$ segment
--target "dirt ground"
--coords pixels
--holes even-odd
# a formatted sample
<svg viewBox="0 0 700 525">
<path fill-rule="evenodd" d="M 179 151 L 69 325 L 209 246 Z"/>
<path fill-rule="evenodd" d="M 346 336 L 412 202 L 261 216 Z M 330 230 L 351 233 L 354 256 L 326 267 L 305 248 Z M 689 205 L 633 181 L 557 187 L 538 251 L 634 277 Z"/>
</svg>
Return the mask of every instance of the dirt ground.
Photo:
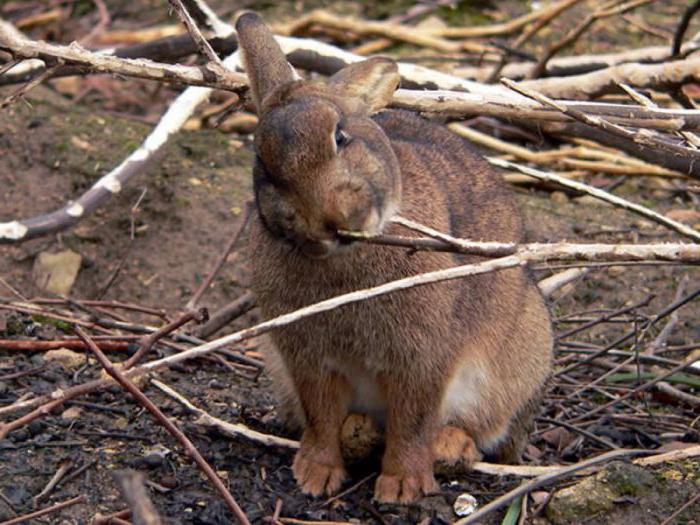
<svg viewBox="0 0 700 525">
<path fill-rule="evenodd" d="M 175 318 L 201 282 L 237 226 L 246 201 L 251 198 L 251 138 L 210 129 L 194 129 L 177 134 L 157 166 L 137 178 L 116 197 L 70 230 L 14 246 L 0 245 L 0 303 L 47 295 L 36 284 L 32 270 L 39 253 L 70 249 L 83 257 L 80 270 L 70 296 L 80 300 L 100 298 L 154 307 Z M 87 524 L 97 512 L 106 513 L 125 508 L 114 474 L 130 468 L 146 474 L 153 502 L 169 524 L 224 524 L 233 521 L 228 509 L 184 452 L 160 426 L 124 392 L 115 388 L 75 400 L 0 440 L 0 521 L 33 509 L 33 500 L 63 463 L 83 471 L 59 485 L 39 506 L 84 493 L 89 504 L 71 507 L 34 523 Z M 96 78 L 64 81 L 33 90 L 25 101 L 14 104 L 0 112 L 0 222 L 50 211 L 84 191 L 139 144 L 178 89 L 119 79 Z M 304 497 L 296 488 L 291 471 L 292 451 L 224 437 L 197 426 L 182 406 L 149 385 L 144 392 L 187 433 L 233 493 L 253 523 L 265 523 L 281 498 L 283 516 L 306 520 L 366 523 L 450 523 L 456 518 L 452 509 L 456 497 L 468 491 L 483 505 L 521 482 L 517 477 L 498 478 L 470 472 L 438 477 L 442 492 L 406 507 L 371 503 L 373 477 L 379 463 L 369 460 L 354 466 L 347 486 L 365 480 L 348 494 L 331 502 Z M 551 306 L 558 332 L 571 328 L 572 319 L 596 315 L 637 303 L 653 293 L 651 303 L 635 311 L 638 320 L 654 314 L 673 301 L 680 282 L 687 278 L 689 290 L 700 282 L 697 266 L 619 266 L 599 269 L 554 297 Z M 675 240 L 666 230 L 623 211 L 576 196 L 530 188 L 516 188 L 531 241 L 656 242 Z M 208 360 L 198 360 L 157 374 L 159 379 L 211 414 L 270 434 L 291 437 L 278 422 L 268 379 L 259 370 L 237 366 L 235 371 Z M 655 490 L 620 498 L 611 509 L 585 514 L 585 523 L 659 523 L 692 496 L 700 481 L 700 464 L 689 462 L 673 466 L 681 476 L 668 482 L 666 467 L 648 470 L 656 479 Z M 605 416 L 590 430 L 620 446 L 652 449 L 700 441 L 693 410 L 650 396 L 634 401 L 661 424 L 633 427 L 628 422 Z M 0 351 L 0 406 L 8 405 L 29 392 L 39 395 L 98 376 L 100 367 L 91 359 L 72 367 L 47 360 L 41 352 Z M 213 312 L 241 295 L 247 289 L 247 253 L 244 239 L 230 256 L 201 303 Z M 70 333 L 68 325 L 43 317 L 0 308 L 0 338 L 50 340 Z M 541 420 L 531 441 L 528 463 L 545 465 L 589 458 L 594 446 L 573 435 L 564 447 L 544 435 L 549 426 Z M 682 193 L 658 187 L 654 180 L 627 178 L 614 192 L 663 212 L 693 206 Z M 664 356 L 681 360 L 700 342 L 700 302 L 696 300 L 679 310 L 680 321 L 667 343 L 682 349 Z M 581 333 L 574 340 L 603 346 L 634 326 L 634 318 L 626 317 Z M 115 27 L 150 26 L 165 19 L 161 5 L 136 24 L 135 6 L 114 2 Z M 64 41 L 90 24 L 90 17 L 67 20 L 53 36 Z M 556 414 L 555 400 L 568 392 L 557 382 L 551 383 L 542 417 Z M 255 309 L 224 329 L 228 332 L 254 324 L 260 317 Z M 161 319 L 133 312 L 118 312 L 133 323 L 161 324 Z M 696 502 L 676 523 L 696 523 L 700 505 Z M 236 350 L 256 358 L 256 340 Z M 138 200 L 138 212 L 134 214 L 135 238 L 131 240 L 131 209 Z M 88 88 L 79 104 L 67 92 Z M 553 268 L 537 268 L 539 279 L 551 274 Z M 503 512 L 492 514 L 488 523 L 501 523 Z M 679 419 L 676 426 L 664 428 L 665 420 Z M 125 358 L 124 354 L 111 353 L 112 360 Z M 11 377 L 16 371 L 29 371 L 25 376 Z M 603 402 L 592 394 L 585 402 Z M 1 99 L 13 88 L 0 89 Z M 117 278 L 104 290 L 119 267 Z"/>
</svg>

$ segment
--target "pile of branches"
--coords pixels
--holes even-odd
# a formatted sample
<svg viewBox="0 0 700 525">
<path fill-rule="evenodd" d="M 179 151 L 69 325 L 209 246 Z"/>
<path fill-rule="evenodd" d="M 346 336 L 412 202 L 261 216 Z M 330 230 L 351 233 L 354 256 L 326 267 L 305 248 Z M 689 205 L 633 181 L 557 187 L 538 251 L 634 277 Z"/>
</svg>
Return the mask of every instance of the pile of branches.
<svg viewBox="0 0 700 525">
<path fill-rule="evenodd" d="M 445 119 L 453 131 L 501 154 L 490 162 L 509 171 L 505 176 L 517 184 L 548 184 L 606 201 L 666 227 L 682 239 L 668 244 L 504 244 L 457 239 L 404 219 L 396 219 L 413 235 L 360 239 L 403 247 L 480 254 L 486 261 L 424 274 L 336 297 L 208 342 L 206 338 L 256 304 L 248 293 L 197 329 L 197 337 L 175 332 L 183 325 L 201 317 L 196 305 L 245 227 L 245 219 L 205 282 L 175 321 L 168 319 L 158 328 L 77 311 L 126 307 L 115 303 L 91 304 L 71 300 L 48 305 L 46 300 L 6 300 L 0 309 L 51 316 L 73 324 L 77 338 L 59 340 L 56 344 L 92 351 L 103 368 L 159 420 L 196 461 L 241 523 L 249 522 L 235 500 L 189 440 L 136 386 L 134 379 L 183 361 L 206 356 L 230 366 L 261 367 L 259 362 L 236 349 L 244 340 L 342 305 L 420 285 L 523 265 L 557 261 L 576 262 L 575 266 L 540 283 L 546 294 L 587 272 L 584 267 L 599 264 L 697 264 L 700 260 L 700 233 L 688 225 L 574 179 L 590 173 L 661 176 L 678 192 L 697 203 L 700 156 L 700 113 L 684 87 L 700 80 L 699 36 L 684 41 L 689 21 L 700 2 L 695 2 L 683 15 L 669 45 L 605 55 L 555 58 L 594 25 L 607 18 L 625 15 L 655 0 L 610 0 L 592 10 L 560 40 L 552 43 L 535 56 L 527 56 L 523 47 L 551 22 L 583 1 L 564 0 L 504 24 L 480 27 L 423 29 L 408 24 L 431 7 L 422 5 L 398 17 L 378 23 L 315 11 L 288 24 L 275 26 L 280 44 L 293 66 L 310 73 L 330 74 L 398 41 L 475 61 L 456 75 L 401 61 L 402 85 L 390 105 Z M 118 48 L 89 50 L 78 44 L 66 46 L 30 40 L 8 22 L 0 19 L 0 51 L 7 55 L 0 69 L 0 85 L 18 84 L 22 86 L 0 102 L 0 111 L 43 82 L 62 75 L 106 73 L 190 86 L 177 97 L 141 146 L 84 193 L 57 210 L 32 218 L 16 218 L 0 224 L 0 243 L 18 243 L 67 228 L 97 209 L 157 159 L 164 146 L 216 89 L 230 93 L 229 107 L 246 108 L 247 80 L 241 68 L 234 28 L 215 14 L 203 0 L 169 0 L 188 32 Z M 665 351 L 686 352 L 693 349 L 668 347 L 666 340 L 678 322 L 677 310 L 700 295 L 700 289 L 680 286 L 677 298 L 650 317 L 638 312 L 647 302 L 574 320 L 576 327 L 559 333 L 559 353 L 554 392 L 548 400 L 538 434 L 562 427 L 579 436 L 578 445 L 590 459 L 569 466 L 531 467 L 478 463 L 474 468 L 484 473 L 533 477 L 531 481 L 503 496 L 462 522 L 469 523 L 529 492 L 587 466 L 640 452 L 621 448 L 590 430 L 602 416 L 619 417 L 612 408 L 627 407 L 629 421 L 652 427 L 660 422 L 645 419 L 647 412 L 636 405 L 640 392 L 661 392 L 679 408 L 679 415 L 660 424 L 687 433 L 699 399 L 679 385 L 697 384 L 697 359 L 664 358 Z M 104 378 L 0 407 L 0 414 L 24 414 L 0 425 L 0 438 L 73 398 L 114 384 Z M 218 420 L 161 383 L 159 388 L 201 417 L 199 421 L 264 444 L 294 448 L 298 443 Z M 572 341 L 571 337 L 608 321 L 630 323 L 632 329 L 602 346 Z M 145 334 L 136 353 L 117 367 L 103 353 L 139 334 Z M 564 144 L 548 151 L 534 151 L 498 137 L 533 138 L 538 132 Z M 135 497 L 128 513 L 153 515 L 136 480 L 125 480 L 125 493 Z M 294 36 L 309 33 L 364 43 L 352 51 L 315 39 Z M 178 352 L 156 360 L 144 360 L 154 346 L 163 343 Z M 659 454 L 643 460 L 650 464 L 678 458 L 680 454 Z M 176 63 L 199 52 L 205 63 L 186 66 Z M 595 392 L 608 398 L 605 404 L 591 403 L 587 394 Z M 545 172 L 512 161 L 553 167 L 559 173 Z M 495 45 L 494 38 L 516 35 L 508 45 Z M 690 447 L 680 457 L 700 455 L 700 447 Z M 600 386 L 607 381 L 621 385 L 614 393 Z M 650 342 L 651 329 L 663 323 L 663 330 Z M 3 341 L 4 349 L 17 349 L 17 342 Z M 653 98 L 669 101 L 666 107 L 659 107 Z M 593 100 L 614 94 L 617 100 Z"/>
</svg>

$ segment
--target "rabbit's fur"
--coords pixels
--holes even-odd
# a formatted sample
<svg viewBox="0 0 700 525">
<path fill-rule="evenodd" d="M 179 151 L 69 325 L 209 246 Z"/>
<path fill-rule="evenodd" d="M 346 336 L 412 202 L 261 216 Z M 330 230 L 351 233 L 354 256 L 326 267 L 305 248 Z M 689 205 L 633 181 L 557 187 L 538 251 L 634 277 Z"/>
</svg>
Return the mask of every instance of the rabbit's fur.
<svg viewBox="0 0 700 525">
<path fill-rule="evenodd" d="M 517 242 L 522 238 L 521 218 L 513 199 L 499 176 L 459 138 L 441 126 L 404 111 L 380 111 L 389 101 L 400 79 L 394 62 L 376 57 L 343 69 L 324 84 L 298 80 L 264 23 L 254 14 L 246 13 L 237 22 L 240 45 L 260 119 L 255 141 L 254 184 L 258 209 L 250 233 L 254 292 L 267 319 L 343 293 L 434 270 L 484 260 L 480 257 L 433 252 L 408 253 L 402 249 L 358 243 L 346 247 L 336 232 L 343 230 L 404 234 L 408 233 L 388 220 L 396 213 L 455 236 L 477 240 Z M 370 414 L 384 422 L 386 446 L 374 497 L 381 501 L 410 501 L 437 488 L 432 472 L 435 459 L 473 461 L 481 451 L 504 461 L 518 461 L 527 441 L 530 424 L 551 365 L 552 340 L 549 316 L 538 289 L 525 271 L 518 268 L 405 290 L 349 305 L 301 321 L 274 332 L 269 371 L 283 398 L 283 409 L 305 429 L 293 466 L 294 474 L 303 491 L 315 495 L 337 491 L 345 475 L 340 449 L 340 430 L 349 411 Z"/>
</svg>

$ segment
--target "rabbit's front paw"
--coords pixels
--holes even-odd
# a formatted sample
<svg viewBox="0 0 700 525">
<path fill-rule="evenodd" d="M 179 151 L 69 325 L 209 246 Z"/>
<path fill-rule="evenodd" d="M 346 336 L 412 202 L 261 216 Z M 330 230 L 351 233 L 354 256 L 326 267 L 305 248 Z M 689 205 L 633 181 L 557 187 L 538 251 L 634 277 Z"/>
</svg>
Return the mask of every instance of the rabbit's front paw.
<svg viewBox="0 0 700 525">
<path fill-rule="evenodd" d="M 374 499 L 381 503 L 409 503 L 415 500 L 424 494 L 429 494 L 439 491 L 439 486 L 435 480 L 431 469 L 427 469 L 423 472 L 415 472 L 401 476 L 385 474 L 380 475 L 375 485 Z"/>
<path fill-rule="evenodd" d="M 331 459 L 325 461 L 315 455 L 312 450 L 302 448 L 296 455 L 293 464 L 293 472 L 295 478 L 303 493 L 316 497 L 325 494 L 329 495 L 335 493 L 340 487 L 346 476 L 346 473 L 341 459 L 334 461 Z"/>
<path fill-rule="evenodd" d="M 481 454 L 477 448 L 475 443 L 471 436 L 463 429 L 455 426 L 446 425 L 441 428 L 433 442 L 433 451 L 437 461 L 449 465 L 454 465 L 459 464 L 465 467 L 469 467 L 475 462 L 482 458 Z"/>
</svg>

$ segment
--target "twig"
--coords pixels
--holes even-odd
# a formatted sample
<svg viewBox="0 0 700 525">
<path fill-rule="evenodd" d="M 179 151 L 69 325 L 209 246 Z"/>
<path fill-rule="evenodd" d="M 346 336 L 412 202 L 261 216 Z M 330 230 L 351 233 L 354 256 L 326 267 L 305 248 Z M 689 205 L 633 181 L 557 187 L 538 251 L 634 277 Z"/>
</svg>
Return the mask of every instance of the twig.
<svg viewBox="0 0 700 525">
<path fill-rule="evenodd" d="M 528 41 L 542 29 L 548 25 L 553 19 L 566 10 L 577 4 L 581 0 L 563 0 L 544 10 L 540 17 L 530 27 L 520 34 L 511 47 L 516 49 L 520 49 Z M 504 53 L 499 62 L 487 79 L 488 84 L 497 80 L 497 79 L 503 68 L 506 65 L 508 56 Z"/>
<path fill-rule="evenodd" d="M 80 495 L 73 498 L 55 504 L 49 507 L 20 516 L 1 522 L 0 525 L 14 525 L 28 521 L 32 519 L 56 512 L 69 506 L 86 502 L 86 499 L 84 495 Z"/>
<path fill-rule="evenodd" d="M 547 423 L 565 428 L 571 431 L 582 435 L 592 441 L 612 450 L 616 450 L 620 448 L 618 447 L 606 439 L 598 436 L 580 427 L 564 421 L 555 420 L 555 419 L 541 417 L 537 420 Z"/>
<path fill-rule="evenodd" d="M 0 242 L 17 242 L 65 229 L 93 211 L 110 197 L 120 192 L 124 184 L 155 162 L 157 155 L 161 152 L 171 135 L 179 131 L 198 105 L 208 99 L 211 90 L 201 89 L 186 89 L 169 108 L 145 141 L 120 164 L 96 182 L 91 189 L 74 201 L 53 212 L 26 220 L 0 223 Z M 225 64 L 229 67 L 234 67 L 239 62 L 237 52 L 226 59 Z"/>
<path fill-rule="evenodd" d="M 47 497 L 54 489 L 72 466 L 72 460 L 67 460 L 62 462 L 57 470 L 43 489 L 42 491 L 33 498 L 33 506 L 36 508 L 41 500 Z"/>
<path fill-rule="evenodd" d="M 105 516 L 99 513 L 95 515 L 89 525 L 111 525 L 114 519 L 126 518 L 130 517 L 131 513 L 130 509 L 124 509 L 124 510 L 109 514 Z"/>
<path fill-rule="evenodd" d="M 9 51 L 13 56 L 28 59 L 38 58 L 47 61 L 61 61 L 66 64 L 77 65 L 90 71 L 115 73 L 130 77 L 147 79 L 170 83 L 179 83 L 195 86 L 206 86 L 242 94 L 247 88 L 245 77 L 240 74 L 229 72 L 226 77 L 221 77 L 213 70 L 204 66 L 200 67 L 165 64 L 143 59 L 123 59 L 107 54 L 100 54 L 87 51 L 79 45 L 64 46 L 30 40 L 17 33 L 8 22 L 0 20 L 0 48 Z"/>
<path fill-rule="evenodd" d="M 234 514 L 239 522 L 244 525 L 249 525 L 248 519 L 221 480 L 201 455 L 194 445 L 134 384 L 134 383 L 115 367 L 80 327 L 76 326 L 75 332 L 90 348 L 97 359 L 109 375 L 115 379 L 125 389 L 165 427 L 172 436 L 184 447 L 186 454 L 192 458 L 214 486 L 217 491 L 222 497 L 229 508 Z"/>
<path fill-rule="evenodd" d="M 51 341 L 29 340 L 18 340 L 12 339 L 10 340 L 0 339 L 0 349 L 6 350 L 19 351 L 41 352 L 55 349 L 64 348 L 75 350 L 84 350 L 88 348 L 83 342 L 77 339 L 68 339 Z M 101 340 L 96 343 L 103 351 L 128 351 L 132 343 L 125 341 L 117 341 Z"/>
<path fill-rule="evenodd" d="M 581 415 L 569 420 L 570 424 L 590 417 L 640 393 L 648 390 L 655 386 L 656 384 L 665 380 L 677 373 L 691 366 L 700 360 L 700 355 L 690 360 L 675 367 L 669 371 L 637 387 L 609 402 L 592 409 Z"/>
<path fill-rule="evenodd" d="M 482 519 L 488 514 L 505 506 L 515 499 L 552 482 L 586 468 L 605 462 L 625 457 L 644 454 L 649 454 L 649 451 L 633 449 L 620 449 L 605 453 L 601 455 L 575 464 L 570 466 L 560 468 L 556 471 L 540 476 L 520 485 L 516 488 L 497 498 L 474 513 L 467 517 L 455 522 L 455 525 L 466 525 L 474 523 Z"/>
<path fill-rule="evenodd" d="M 690 21 L 694 15 L 700 8 L 700 0 L 696 0 L 694 4 L 689 5 L 682 16 L 674 33 L 671 49 L 671 56 L 676 57 L 680 55 L 683 39 L 689 25 Z"/>
<path fill-rule="evenodd" d="M 136 235 L 135 223 L 140 204 L 147 193 L 147 188 L 144 188 L 132 207 L 131 208 L 129 214 L 130 225 L 129 236 L 129 242 L 114 270 L 112 271 L 110 276 L 98 292 L 96 298 L 99 300 L 103 299 L 120 274 L 122 269 L 134 246 Z"/>
<path fill-rule="evenodd" d="M 19 89 L 0 102 L 0 111 L 22 97 L 32 89 L 53 76 L 59 66 L 54 66 L 49 68 L 48 68 L 34 78 Z M 2 23 L 1 19 L 0 23 Z"/>
<path fill-rule="evenodd" d="M 99 14 L 99 21 L 89 33 L 79 41 L 82 44 L 87 44 L 91 43 L 93 39 L 107 28 L 111 22 L 111 17 L 108 9 L 104 1 L 105 0 L 92 0 L 96 6 Z"/>
<path fill-rule="evenodd" d="M 561 177 L 554 174 L 519 165 L 511 162 L 493 158 L 487 158 L 491 164 L 507 169 L 514 169 L 538 179 L 557 183 L 563 186 L 592 196 L 596 198 L 632 212 L 645 218 L 662 225 L 696 242 L 700 242 L 700 233 L 684 224 L 666 217 L 644 206 L 639 205 L 622 198 L 586 184 Z"/>
<path fill-rule="evenodd" d="M 197 424 L 200 425 L 215 428 L 223 434 L 227 436 L 237 438 L 241 437 L 265 446 L 279 447 L 293 449 L 298 449 L 299 445 L 298 441 L 282 438 L 272 435 L 262 433 L 251 429 L 245 425 L 239 423 L 233 424 L 215 417 L 203 410 L 197 407 L 171 387 L 158 380 L 153 379 L 150 383 L 170 397 L 178 402 L 185 407 L 187 411 L 198 416 Z"/>
<path fill-rule="evenodd" d="M 180 0 L 167 0 L 175 10 L 180 19 L 186 27 L 188 32 L 204 57 L 205 57 L 214 65 L 219 69 L 219 73 L 223 73 L 227 72 L 220 58 L 214 51 L 211 46 L 202 34 L 188 11 Z"/>
</svg>

